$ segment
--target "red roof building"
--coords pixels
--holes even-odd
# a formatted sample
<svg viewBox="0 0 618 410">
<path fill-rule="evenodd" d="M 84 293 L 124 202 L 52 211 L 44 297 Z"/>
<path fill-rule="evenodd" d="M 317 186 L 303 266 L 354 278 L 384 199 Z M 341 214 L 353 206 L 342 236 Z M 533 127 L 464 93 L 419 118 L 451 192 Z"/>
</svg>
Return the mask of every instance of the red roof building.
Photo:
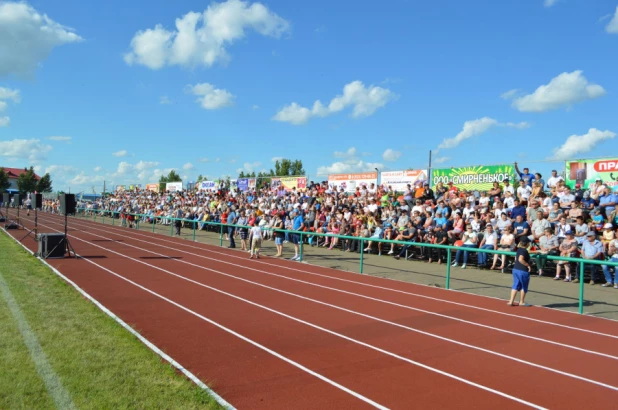
<svg viewBox="0 0 618 410">
<path fill-rule="evenodd" d="M 29 170 L 26 168 L 10 168 L 4 167 L 4 171 L 8 174 L 9 181 L 11 185 L 9 189 L 17 190 L 17 180 L 20 175 L 27 172 Z M 41 179 L 41 177 L 35 173 L 35 177 L 37 181 Z"/>
</svg>

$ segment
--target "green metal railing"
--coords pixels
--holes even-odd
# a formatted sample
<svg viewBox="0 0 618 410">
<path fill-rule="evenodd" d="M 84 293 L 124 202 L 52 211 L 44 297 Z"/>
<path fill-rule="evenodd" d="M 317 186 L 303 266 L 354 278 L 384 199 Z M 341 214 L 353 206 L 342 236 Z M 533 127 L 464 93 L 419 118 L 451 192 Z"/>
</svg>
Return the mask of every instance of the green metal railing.
<svg viewBox="0 0 618 410">
<path fill-rule="evenodd" d="M 339 238 L 339 240 L 351 240 L 360 241 L 360 250 L 359 273 L 363 275 L 364 267 L 364 244 L 367 242 L 419 247 L 445 250 L 447 259 L 446 265 L 445 288 L 450 290 L 451 274 L 452 252 L 460 250 L 471 253 L 483 253 L 509 256 L 514 257 L 517 252 L 477 248 L 461 247 L 450 245 L 443 245 L 372 238 L 319 233 L 313 232 L 294 231 L 282 229 L 269 228 L 262 228 L 266 231 L 276 232 L 299 235 L 299 261 L 303 262 L 303 247 L 305 238 L 316 237 Z M 196 241 L 196 229 L 198 224 L 219 227 L 219 245 L 223 247 L 223 239 L 224 227 L 232 227 L 236 229 L 249 229 L 251 226 L 204 221 L 197 221 L 189 219 L 141 214 L 125 213 L 113 211 L 78 208 L 78 213 L 91 214 L 95 222 L 98 213 L 105 224 L 105 214 L 111 214 L 112 225 L 114 225 L 115 216 L 126 215 L 131 215 L 135 218 L 136 228 L 139 229 L 139 223 L 142 218 L 156 221 L 151 223 L 153 233 L 157 221 L 170 221 L 170 236 L 174 235 L 174 222 L 178 221 L 190 223 L 193 231 L 192 238 Z M 584 280 L 585 264 L 614 266 L 618 270 L 618 262 L 605 261 L 549 255 L 545 255 L 548 260 L 565 261 L 579 263 L 579 313 L 583 314 L 584 298 Z"/>
</svg>

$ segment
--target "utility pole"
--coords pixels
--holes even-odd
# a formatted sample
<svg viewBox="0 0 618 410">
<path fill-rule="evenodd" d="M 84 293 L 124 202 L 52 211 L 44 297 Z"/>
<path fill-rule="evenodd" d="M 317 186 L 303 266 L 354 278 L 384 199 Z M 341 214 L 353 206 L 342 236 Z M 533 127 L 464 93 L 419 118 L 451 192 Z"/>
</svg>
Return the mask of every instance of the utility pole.
<svg viewBox="0 0 618 410">
<path fill-rule="evenodd" d="M 432 152 L 430 149 L 429 153 L 428 178 L 428 182 L 431 189 L 432 183 Z"/>
</svg>

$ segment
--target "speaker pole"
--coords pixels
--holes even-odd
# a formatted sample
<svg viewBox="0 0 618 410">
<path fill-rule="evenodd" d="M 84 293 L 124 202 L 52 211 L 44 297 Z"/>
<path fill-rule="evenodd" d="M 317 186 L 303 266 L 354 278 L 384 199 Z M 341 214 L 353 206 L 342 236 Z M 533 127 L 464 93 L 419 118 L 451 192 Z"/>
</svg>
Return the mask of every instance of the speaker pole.
<svg viewBox="0 0 618 410">
<path fill-rule="evenodd" d="M 22 238 L 20 239 L 20 243 L 21 242 L 27 237 L 33 233 L 34 233 L 34 242 L 38 242 L 39 239 L 38 234 L 38 215 L 37 210 L 35 207 L 34 222 L 34 229 L 30 230 L 28 230 L 27 234 Z M 24 226 L 23 225 L 24 229 L 28 229 Z"/>
<path fill-rule="evenodd" d="M 78 257 L 68 239 L 68 233 L 67 235 L 68 227 L 67 229 L 68 223 L 68 216 L 66 212 L 65 211 L 64 217 L 65 215 L 64 228 L 64 240 L 66 248 L 66 251 L 68 254 L 69 259 L 71 256 L 71 251 L 76 259 Z"/>
</svg>

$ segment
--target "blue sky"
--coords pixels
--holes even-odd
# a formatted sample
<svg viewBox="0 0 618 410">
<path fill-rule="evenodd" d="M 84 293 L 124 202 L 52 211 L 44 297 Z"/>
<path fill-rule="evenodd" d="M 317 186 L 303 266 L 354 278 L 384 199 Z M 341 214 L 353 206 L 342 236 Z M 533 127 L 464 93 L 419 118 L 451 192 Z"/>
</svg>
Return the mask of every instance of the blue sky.
<svg viewBox="0 0 618 410">
<path fill-rule="evenodd" d="M 156 183 L 159 175 L 174 168 L 189 182 L 201 174 L 214 178 L 225 175 L 237 176 L 239 169 L 260 171 L 273 167 L 272 158 L 302 159 L 310 179 L 326 179 L 326 173 L 426 168 L 429 149 L 434 151 L 435 167 L 507 163 L 516 161 L 546 175 L 551 168 L 563 169 L 563 159 L 617 156 L 618 110 L 617 94 L 618 0 L 405 1 L 391 0 L 383 2 L 331 1 L 296 2 L 275 0 L 259 3 L 238 1 L 112 1 L 40 0 L 27 3 L 0 2 L 0 164 L 14 167 L 34 165 L 40 173 L 51 172 L 55 189 L 102 190 L 102 184 Z"/>
</svg>

